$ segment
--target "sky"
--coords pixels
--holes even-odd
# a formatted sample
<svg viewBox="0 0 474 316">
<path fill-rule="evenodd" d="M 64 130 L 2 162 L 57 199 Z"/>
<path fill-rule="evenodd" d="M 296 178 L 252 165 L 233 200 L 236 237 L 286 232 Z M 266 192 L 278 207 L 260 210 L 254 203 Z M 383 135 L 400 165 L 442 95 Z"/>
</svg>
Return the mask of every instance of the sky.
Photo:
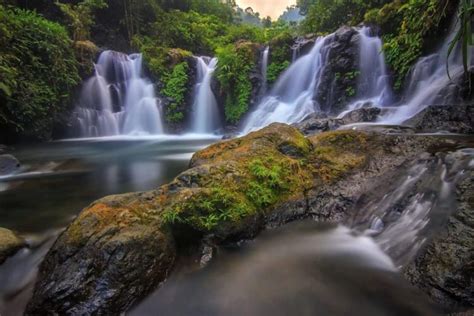
<svg viewBox="0 0 474 316">
<path fill-rule="evenodd" d="M 236 0 L 236 2 L 240 7 L 244 9 L 248 7 L 252 7 L 255 11 L 259 12 L 261 17 L 271 16 L 272 20 L 276 20 L 285 10 L 287 6 L 290 6 L 296 4 L 296 0 Z"/>
</svg>

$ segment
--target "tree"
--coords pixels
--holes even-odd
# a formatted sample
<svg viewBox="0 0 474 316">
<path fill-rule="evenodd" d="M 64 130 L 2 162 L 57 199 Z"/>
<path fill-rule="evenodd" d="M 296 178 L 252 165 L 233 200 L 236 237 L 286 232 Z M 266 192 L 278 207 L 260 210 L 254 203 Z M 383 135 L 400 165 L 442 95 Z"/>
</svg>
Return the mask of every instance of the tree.
<svg viewBox="0 0 474 316">
<path fill-rule="evenodd" d="M 96 9 L 100 9 L 108 7 L 104 0 L 84 0 L 77 4 L 65 3 L 61 3 L 57 0 L 56 4 L 61 10 L 68 20 L 70 29 L 72 33 L 73 41 L 84 41 L 90 39 L 90 27 L 94 24 L 93 13 Z"/>
</svg>

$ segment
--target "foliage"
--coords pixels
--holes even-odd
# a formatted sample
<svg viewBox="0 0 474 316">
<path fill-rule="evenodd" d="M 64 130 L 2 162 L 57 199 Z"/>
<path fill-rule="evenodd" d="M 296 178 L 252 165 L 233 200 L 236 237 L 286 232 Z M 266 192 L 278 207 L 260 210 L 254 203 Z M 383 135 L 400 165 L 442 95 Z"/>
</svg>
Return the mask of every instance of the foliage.
<svg viewBox="0 0 474 316">
<path fill-rule="evenodd" d="M 291 46 L 293 42 L 293 34 L 287 29 L 279 34 L 273 37 L 270 43 L 270 58 L 267 73 L 267 79 L 268 83 L 274 83 L 278 78 L 281 73 L 289 67 L 291 58 Z"/>
<path fill-rule="evenodd" d="M 225 114 L 226 120 L 230 123 L 237 123 L 243 115 L 247 111 L 251 96 L 252 86 L 249 77 L 251 70 L 255 67 L 256 53 L 256 49 L 252 43 L 248 42 L 242 42 L 236 45 L 231 44 L 217 48 L 217 55 L 219 62 L 216 74 L 222 88 L 227 94 L 225 102 Z"/>
<path fill-rule="evenodd" d="M 301 24 L 301 30 L 306 33 L 312 33 L 316 32 L 321 33 L 326 33 L 331 32 L 338 28 L 344 24 L 352 25 L 356 25 L 362 21 L 365 13 L 368 9 L 379 6 L 387 1 L 375 0 L 325 0 L 311 1 L 305 0 L 300 3 L 303 9 L 307 8 L 307 15 L 305 19 Z"/>
<path fill-rule="evenodd" d="M 47 20 L 33 12 L 17 9 L 7 9 L 0 5 L 0 125 L 3 130 L 7 130 L 17 135 L 22 135 L 37 138 L 49 138 L 53 124 L 66 109 L 72 89 L 78 84 L 79 79 L 76 60 L 66 30 L 58 24 Z"/>
<path fill-rule="evenodd" d="M 251 203 L 239 194 L 221 186 L 215 186 L 208 189 L 201 191 L 200 194 L 195 194 L 181 203 L 177 203 L 166 210 L 163 214 L 163 219 L 165 223 L 185 223 L 191 225 L 200 229 L 209 231 L 215 228 L 219 223 L 227 221 L 233 222 L 237 222 L 256 211 Z"/>
<path fill-rule="evenodd" d="M 282 192 L 288 189 L 288 185 L 284 180 L 289 176 L 288 174 L 289 170 L 285 166 L 278 164 L 278 161 L 273 161 L 273 159 L 266 157 L 258 158 L 252 161 L 249 166 L 249 170 L 254 178 L 249 183 L 249 188 L 247 192 L 248 198 L 259 208 L 268 206 L 276 202 Z"/>
<path fill-rule="evenodd" d="M 164 85 L 165 85 L 162 91 L 163 94 L 173 99 L 172 103 L 167 107 L 166 114 L 166 120 L 171 123 L 176 123 L 181 122 L 184 118 L 184 114 L 180 110 L 184 105 L 185 101 L 185 97 L 188 85 L 188 63 L 185 61 L 178 64 L 173 68 L 172 72 L 164 76 L 163 81 Z"/>
<path fill-rule="evenodd" d="M 107 7 L 107 3 L 103 0 L 83 0 L 77 4 L 65 3 L 60 3 L 58 0 L 56 3 L 67 18 L 72 35 L 73 41 L 84 41 L 90 39 L 90 29 L 94 22 L 93 15 L 93 11 L 97 9 L 101 9 Z"/>
<path fill-rule="evenodd" d="M 395 89 L 399 90 L 403 86 L 403 81 L 416 59 L 423 53 L 424 41 L 428 33 L 434 29 L 438 25 L 445 14 L 445 9 L 448 2 L 443 0 L 414 0 L 404 1 L 396 0 L 391 3 L 387 4 L 377 11 L 373 10 L 368 12 L 365 17 L 368 22 L 376 23 L 382 26 L 385 31 L 384 40 L 384 50 L 387 62 L 395 74 Z"/>
<path fill-rule="evenodd" d="M 470 53 L 469 46 L 473 46 L 473 36 L 471 27 L 472 19 L 474 12 L 474 5 L 472 1 L 466 0 L 461 0 L 460 11 L 458 17 L 459 29 L 450 44 L 448 49 L 447 64 L 447 71 L 449 77 L 449 58 L 456 46 L 460 43 L 463 60 L 463 66 L 464 72 L 469 81 L 469 88 L 471 85 L 469 71 L 469 67 Z"/>
</svg>

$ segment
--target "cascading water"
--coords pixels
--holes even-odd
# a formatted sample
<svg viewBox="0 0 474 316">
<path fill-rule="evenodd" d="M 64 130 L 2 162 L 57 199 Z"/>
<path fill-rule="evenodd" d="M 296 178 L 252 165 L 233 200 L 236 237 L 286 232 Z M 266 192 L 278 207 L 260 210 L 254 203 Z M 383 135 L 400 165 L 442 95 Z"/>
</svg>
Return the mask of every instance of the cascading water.
<svg viewBox="0 0 474 316">
<path fill-rule="evenodd" d="M 405 170 L 401 169 L 398 173 L 400 177 L 394 176 L 391 181 L 385 183 L 386 189 L 379 192 L 371 192 L 371 196 L 364 196 L 356 206 L 354 212 L 355 216 L 351 220 L 350 226 L 373 236 L 375 240 L 385 252 L 391 256 L 397 266 L 402 266 L 412 259 L 429 236 L 429 232 L 436 231 L 456 207 L 456 185 L 468 174 L 466 170 L 474 170 L 474 150 L 467 148 L 452 152 L 439 152 L 434 158 L 428 155 L 415 162 Z"/>
<path fill-rule="evenodd" d="M 321 37 L 316 40 L 315 45 L 309 53 L 299 58 L 282 74 L 269 94 L 261 102 L 256 109 L 247 120 L 243 130 L 244 133 L 266 126 L 274 122 L 294 123 L 300 121 L 309 114 L 313 113 L 317 109 L 317 105 L 313 100 L 313 98 L 321 70 L 324 65 L 326 58 L 326 37 Z"/>
<path fill-rule="evenodd" d="M 456 33 L 452 27 L 450 34 L 446 39 L 441 48 L 434 54 L 421 58 L 413 68 L 401 104 L 389 111 L 381 118 L 380 123 L 391 124 L 400 124 L 409 119 L 426 108 L 427 106 L 435 104 L 445 104 L 451 100 L 445 100 L 443 95 L 439 95 L 451 82 L 446 70 L 446 64 L 448 57 L 448 48 Z M 453 78 L 461 74 L 463 70 L 461 52 L 457 47 L 449 57 L 448 63 L 451 76 Z M 473 63 L 471 58 L 471 64 Z"/>
<path fill-rule="evenodd" d="M 261 89 L 260 90 L 260 94 L 262 95 L 266 93 L 268 84 L 267 83 L 267 74 L 268 64 L 269 50 L 270 50 L 269 46 L 267 46 L 262 53 L 261 67 L 262 85 Z"/>
<path fill-rule="evenodd" d="M 219 113 L 215 96 L 211 88 L 212 78 L 218 62 L 217 58 L 201 57 L 196 57 L 197 63 L 197 72 L 198 80 L 195 89 L 193 109 L 194 112 L 192 126 L 192 131 L 196 133 L 213 133 L 221 127 L 219 116 Z"/>
<path fill-rule="evenodd" d="M 370 27 L 363 27 L 358 30 L 359 38 L 359 73 L 357 85 L 357 99 L 359 100 L 349 107 L 356 108 L 365 103 L 370 102 L 375 106 L 380 106 L 389 105 L 392 101 L 392 93 L 384 55 L 382 49 L 382 40 L 377 36 L 372 36 Z"/>
<path fill-rule="evenodd" d="M 126 55 L 115 51 L 104 51 L 100 56 L 95 67 L 95 75 L 84 83 L 78 105 L 76 109 L 76 115 L 80 136 L 85 137 L 110 136 L 124 134 L 132 135 L 153 134 L 163 134 L 162 120 L 160 110 L 160 101 L 155 95 L 153 84 L 141 75 L 142 61 L 141 54 Z"/>
<path fill-rule="evenodd" d="M 244 134 L 274 122 L 293 123 L 300 121 L 310 114 L 319 111 L 319 106 L 314 99 L 314 95 L 318 87 L 322 71 L 327 64 L 327 57 L 334 34 L 317 39 L 313 48 L 309 53 L 297 59 L 280 77 L 269 95 L 263 99 L 255 111 L 249 117 L 243 129 Z M 381 106 L 389 104 L 392 98 L 392 93 L 382 50 L 382 43 L 379 37 L 371 36 L 369 27 L 363 27 L 358 30 L 360 57 L 359 66 L 360 72 L 357 86 L 357 101 L 349 106 L 351 110 L 362 106 L 368 102 Z"/>
</svg>

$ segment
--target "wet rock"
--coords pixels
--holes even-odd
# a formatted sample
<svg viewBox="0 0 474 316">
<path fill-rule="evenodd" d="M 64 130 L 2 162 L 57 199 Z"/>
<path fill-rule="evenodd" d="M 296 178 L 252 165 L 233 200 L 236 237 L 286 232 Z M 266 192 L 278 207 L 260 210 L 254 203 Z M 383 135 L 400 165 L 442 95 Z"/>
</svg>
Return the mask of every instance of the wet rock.
<svg viewBox="0 0 474 316">
<path fill-rule="evenodd" d="M 304 120 L 298 123 L 293 124 L 293 126 L 300 130 L 303 134 L 307 135 L 311 135 L 323 132 L 337 129 L 338 127 L 342 125 L 342 121 L 338 119 L 330 117 L 323 113 L 313 113 L 305 118 Z"/>
<path fill-rule="evenodd" d="M 380 114 L 381 113 L 381 109 L 376 107 L 364 107 L 357 109 L 350 112 L 344 115 L 341 119 L 344 125 L 345 124 L 350 124 L 362 122 L 375 122 Z"/>
<path fill-rule="evenodd" d="M 436 105 L 430 106 L 425 109 L 404 123 L 407 125 L 413 126 L 416 131 L 421 132 L 435 132 L 444 131 L 454 133 L 470 134 L 474 133 L 474 104 L 470 104 L 466 105 Z"/>
<path fill-rule="evenodd" d="M 20 168 L 20 162 L 13 155 L 7 154 L 2 154 L 4 155 L 0 155 L 0 175 L 5 175 L 10 174 L 16 171 Z"/>
<path fill-rule="evenodd" d="M 429 295 L 435 302 L 441 305 L 451 312 L 465 313 L 474 309 L 474 172 L 471 171 L 464 181 L 459 184 L 457 193 L 458 199 L 458 207 L 448 219 L 444 226 L 420 252 L 415 260 L 403 270 L 406 278 Z"/>
<path fill-rule="evenodd" d="M 308 53 L 313 47 L 317 36 L 313 34 L 307 34 L 309 35 L 297 37 L 294 43 L 291 47 L 291 49 L 295 52 L 297 57 L 302 56 Z"/>
<path fill-rule="evenodd" d="M 26 246 L 26 241 L 15 234 L 15 233 L 9 230 L 4 228 L 0 228 L 0 265 L 9 257 L 15 254 L 17 251 Z"/>
<path fill-rule="evenodd" d="M 300 122 L 292 125 L 299 129 L 304 135 L 312 135 L 323 132 L 335 130 L 344 125 L 365 122 L 373 122 L 377 120 L 378 116 L 381 112 L 381 109 L 374 107 L 362 107 L 348 113 L 341 118 L 329 117 L 323 113 L 315 113 L 310 115 Z"/>
<path fill-rule="evenodd" d="M 315 92 L 315 99 L 320 106 L 322 111 L 333 114 L 338 114 L 343 110 L 355 94 L 355 90 L 357 78 L 358 58 L 359 53 L 358 34 L 354 28 L 346 27 L 342 27 L 330 37 L 325 40 L 331 42 L 321 54 L 327 59 L 324 67 L 321 71 L 321 76 Z"/>
<path fill-rule="evenodd" d="M 162 229 L 151 202 L 153 196 L 139 193 L 117 196 L 111 196 L 97 201 L 82 212 L 79 216 L 57 240 L 40 266 L 39 279 L 36 285 L 34 295 L 27 308 L 27 315 L 69 314 L 73 315 L 104 314 L 118 314 L 128 308 L 138 299 L 152 291 L 157 284 L 165 279 L 175 257 L 174 241 L 170 233 Z"/>
</svg>

